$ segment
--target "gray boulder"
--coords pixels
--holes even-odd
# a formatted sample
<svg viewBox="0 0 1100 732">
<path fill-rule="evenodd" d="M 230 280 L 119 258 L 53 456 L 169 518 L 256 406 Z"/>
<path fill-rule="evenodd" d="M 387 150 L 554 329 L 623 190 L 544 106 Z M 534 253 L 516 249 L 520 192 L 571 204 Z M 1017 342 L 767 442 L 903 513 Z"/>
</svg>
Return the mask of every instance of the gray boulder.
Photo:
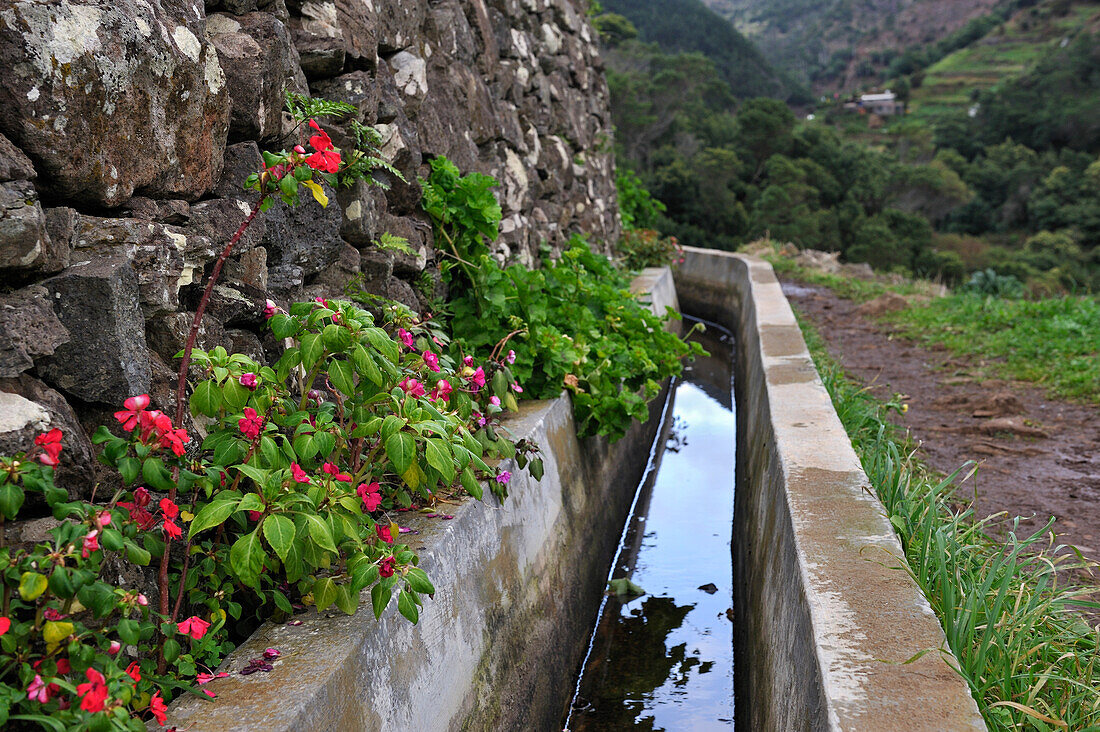
<svg viewBox="0 0 1100 732">
<path fill-rule="evenodd" d="M 0 378 L 15 377 L 33 367 L 35 358 L 52 355 L 57 347 L 69 340 L 69 334 L 55 314 L 49 293 L 45 288 L 38 285 L 32 285 L 23 289 L 0 295 Z"/>
<path fill-rule="evenodd" d="M 229 109 L 229 97 L 216 53 L 203 38 L 203 3 L 190 0 L 85 0 L 42 3 L 35 0 L 11 0 L 0 11 L 0 67 L 7 71 L 0 89 L 0 129 L 36 163 L 43 183 L 53 195 L 96 205 L 115 206 L 127 200 L 137 189 L 154 197 L 199 198 L 214 184 L 221 166 Z"/>
</svg>

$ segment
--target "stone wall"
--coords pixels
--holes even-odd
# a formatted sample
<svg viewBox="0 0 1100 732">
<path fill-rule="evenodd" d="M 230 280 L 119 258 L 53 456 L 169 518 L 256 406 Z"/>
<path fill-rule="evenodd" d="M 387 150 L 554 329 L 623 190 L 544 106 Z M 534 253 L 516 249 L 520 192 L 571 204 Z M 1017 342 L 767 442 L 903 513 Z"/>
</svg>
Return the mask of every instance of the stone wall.
<svg viewBox="0 0 1100 732">
<path fill-rule="evenodd" d="M 582 0 L 207 0 L 13 0 L 0 7 L 0 184 L 0 455 L 28 448 L 35 433 L 54 425 L 65 430 L 66 457 L 60 480 L 74 495 L 87 495 L 94 461 L 87 434 L 129 395 L 149 392 L 160 409 L 173 410 L 173 370 L 210 264 L 256 200 L 240 186 L 261 165 L 260 150 L 293 146 L 293 122 L 283 110 L 284 88 L 351 103 L 384 136 L 384 152 L 409 182 L 387 177 L 388 191 L 363 185 L 339 192 L 326 210 L 311 200 L 291 211 L 279 205 L 260 217 L 237 248 L 207 311 L 199 347 L 223 346 L 262 357 L 276 347 L 262 337 L 262 303 L 340 294 L 351 276 L 362 273 L 365 290 L 420 308 L 438 279 L 431 227 L 421 210 L 418 180 L 433 156 L 446 155 L 463 170 L 496 176 L 503 217 L 500 254 L 530 264 L 542 243 L 559 244 L 573 231 L 588 232 L 597 243 L 617 237 L 607 86 Z M 408 238 L 416 256 L 386 254 L 371 243 L 385 231 Z M 349 139 L 344 126 L 324 123 L 337 145 Z"/>
</svg>

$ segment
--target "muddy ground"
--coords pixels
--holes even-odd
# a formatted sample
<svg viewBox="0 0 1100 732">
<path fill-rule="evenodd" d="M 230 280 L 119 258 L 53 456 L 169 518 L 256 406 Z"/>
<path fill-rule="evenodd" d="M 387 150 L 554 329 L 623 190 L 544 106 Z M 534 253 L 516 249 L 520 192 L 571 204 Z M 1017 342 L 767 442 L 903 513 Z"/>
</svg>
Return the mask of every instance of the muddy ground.
<svg viewBox="0 0 1100 732">
<path fill-rule="evenodd" d="M 1009 517 L 1019 516 L 1030 534 L 1054 515 L 1059 541 L 1077 546 L 1089 559 L 1100 560 L 1100 408 L 1050 399 L 1033 386 L 987 378 L 981 362 L 956 358 L 944 350 L 928 349 L 891 334 L 889 327 L 864 314 L 867 310 L 824 289 L 784 280 L 783 287 L 793 307 L 816 325 L 833 357 L 880 398 L 889 399 L 895 392 L 906 395 L 907 413 L 892 418 L 920 441 L 924 462 L 946 475 L 970 460 L 978 461 L 979 469 L 960 491 L 959 497 L 973 501 L 978 517 L 1005 511 Z"/>
</svg>

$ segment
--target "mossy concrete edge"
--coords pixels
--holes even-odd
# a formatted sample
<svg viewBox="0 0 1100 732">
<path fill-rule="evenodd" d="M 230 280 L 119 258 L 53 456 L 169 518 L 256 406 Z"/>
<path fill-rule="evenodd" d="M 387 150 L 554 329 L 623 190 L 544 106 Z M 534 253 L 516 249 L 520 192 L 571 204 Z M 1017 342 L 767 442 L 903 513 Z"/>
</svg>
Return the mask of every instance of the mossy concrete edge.
<svg viewBox="0 0 1100 732">
<path fill-rule="evenodd" d="M 553 729 L 561 723 L 620 532 L 659 425 L 663 396 L 651 403 L 649 421 L 635 424 L 625 437 L 612 445 L 602 438 L 577 439 L 568 395 L 553 400 L 521 403 L 521 412 L 507 424 L 516 436 L 535 441 L 543 451 L 546 475 L 539 483 L 513 464 L 509 498 L 502 504 L 470 500 L 442 509 L 455 517 L 446 521 L 401 513 L 401 522 L 420 534 L 406 534 L 438 591 L 426 602 L 415 627 L 399 616 L 394 603 L 376 622 L 366 593 L 355 616 L 334 611 L 300 614 L 301 626 L 264 624 L 219 666 L 231 675 L 203 686 L 219 695 L 214 701 L 186 695 L 171 704 L 168 723 L 191 732 L 338 730 L 484 730 Z M 643 272 L 634 285 L 646 292 L 655 313 L 677 304 L 668 268 Z M 240 676 L 238 671 L 270 646 L 282 652 L 272 672 Z"/>
<path fill-rule="evenodd" d="M 723 325 L 735 334 L 737 358 L 738 477 L 734 533 L 738 728 L 758 730 L 985 730 L 984 722 L 964 680 L 955 671 L 942 628 L 915 581 L 900 567 L 903 550 L 863 471 L 811 359 L 792 312 L 769 263 L 745 255 L 685 247 L 685 259 L 674 275 L 683 311 Z"/>
</svg>

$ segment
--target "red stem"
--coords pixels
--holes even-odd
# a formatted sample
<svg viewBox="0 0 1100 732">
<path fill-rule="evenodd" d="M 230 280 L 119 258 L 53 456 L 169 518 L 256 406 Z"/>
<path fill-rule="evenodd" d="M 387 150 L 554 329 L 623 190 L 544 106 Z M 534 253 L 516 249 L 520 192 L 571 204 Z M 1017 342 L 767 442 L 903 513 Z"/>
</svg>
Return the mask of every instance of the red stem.
<svg viewBox="0 0 1100 732">
<path fill-rule="evenodd" d="M 195 313 L 185 346 L 179 372 L 176 396 L 177 402 L 174 422 L 177 427 L 182 427 L 185 407 L 186 383 L 191 355 L 204 312 L 221 271 L 232 250 L 250 226 L 259 212 L 266 195 L 262 195 L 253 207 L 250 213 L 226 245 L 215 264 Z M 165 535 L 165 546 L 158 572 L 159 607 L 162 617 L 168 618 L 170 609 L 168 571 L 171 537 Z M 158 654 L 157 673 L 163 675 L 167 665 L 163 655 L 163 637 Z M 177 491 L 175 481 L 169 492 L 169 500 L 175 502 Z M 176 611 L 172 613 L 173 619 L 180 604 L 177 598 Z M 187 559 L 185 555 L 184 576 L 187 568 Z"/>
</svg>

